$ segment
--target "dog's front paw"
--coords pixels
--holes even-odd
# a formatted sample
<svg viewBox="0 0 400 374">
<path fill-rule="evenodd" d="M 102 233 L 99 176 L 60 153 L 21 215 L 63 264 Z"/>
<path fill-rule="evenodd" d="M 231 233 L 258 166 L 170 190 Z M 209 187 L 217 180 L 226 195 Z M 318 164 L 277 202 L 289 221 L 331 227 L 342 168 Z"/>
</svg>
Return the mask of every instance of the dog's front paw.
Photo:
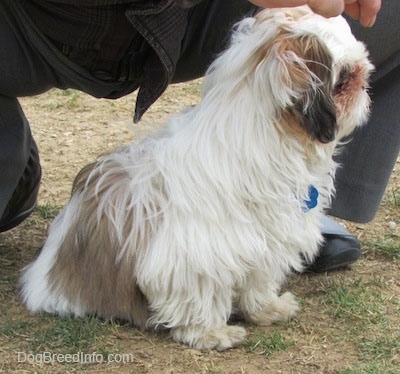
<svg viewBox="0 0 400 374">
<path fill-rule="evenodd" d="M 279 297 L 274 300 L 269 304 L 262 310 L 258 312 L 252 314 L 248 316 L 251 322 L 263 326 L 278 322 L 287 322 L 291 319 L 296 316 L 300 309 L 300 308 L 293 294 L 289 292 L 286 292 Z"/>
<path fill-rule="evenodd" d="M 203 326 L 195 326 L 181 327 L 173 329 L 171 333 L 175 341 L 185 343 L 198 350 L 210 350 L 214 349 L 218 351 L 222 351 L 239 345 L 244 339 L 246 335 L 246 331 L 244 328 L 237 326 L 228 326 L 226 325 L 220 328 L 205 329 Z"/>
<path fill-rule="evenodd" d="M 282 308 L 282 322 L 286 322 L 295 317 L 300 310 L 299 304 L 296 300 L 294 295 L 290 292 L 286 292 L 280 296 L 278 300 L 279 307 Z"/>
</svg>

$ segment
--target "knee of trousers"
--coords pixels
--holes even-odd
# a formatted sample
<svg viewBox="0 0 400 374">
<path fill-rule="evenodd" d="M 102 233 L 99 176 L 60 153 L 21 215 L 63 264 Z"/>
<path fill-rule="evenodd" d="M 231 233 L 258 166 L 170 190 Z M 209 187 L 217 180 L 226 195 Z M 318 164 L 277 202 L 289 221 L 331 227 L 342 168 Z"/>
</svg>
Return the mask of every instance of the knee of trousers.
<svg viewBox="0 0 400 374">
<path fill-rule="evenodd" d="M 16 98 L 11 98 L 0 95 L 0 106 L 1 110 L 0 117 L 0 208 L 0 218 L 27 164 L 33 139 L 28 122 Z"/>
</svg>

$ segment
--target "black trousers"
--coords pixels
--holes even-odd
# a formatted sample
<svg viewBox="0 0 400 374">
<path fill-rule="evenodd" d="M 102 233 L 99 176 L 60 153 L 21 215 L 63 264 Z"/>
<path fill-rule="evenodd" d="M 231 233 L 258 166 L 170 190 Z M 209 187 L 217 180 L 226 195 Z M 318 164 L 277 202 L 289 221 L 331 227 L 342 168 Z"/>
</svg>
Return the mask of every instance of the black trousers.
<svg viewBox="0 0 400 374">
<path fill-rule="evenodd" d="M 63 89 L 68 88 L 77 89 L 99 98 L 117 98 L 128 94 L 136 89 L 136 83 L 128 81 L 122 82 L 116 82 L 100 80 L 78 65 L 69 60 L 45 37 L 39 32 L 30 19 L 15 0 L 1 0 L 0 5 L 0 131 L 0 218 L 26 166 L 31 148 L 32 137 L 29 125 L 18 101 L 17 97 L 36 95 L 55 87 Z"/>
</svg>

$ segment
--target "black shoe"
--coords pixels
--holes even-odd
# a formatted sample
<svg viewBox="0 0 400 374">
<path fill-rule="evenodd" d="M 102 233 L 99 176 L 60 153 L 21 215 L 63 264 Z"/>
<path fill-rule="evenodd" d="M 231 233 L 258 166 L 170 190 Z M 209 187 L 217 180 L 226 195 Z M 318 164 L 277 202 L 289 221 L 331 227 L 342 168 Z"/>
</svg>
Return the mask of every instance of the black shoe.
<svg viewBox="0 0 400 374">
<path fill-rule="evenodd" d="M 0 233 L 11 229 L 18 225 L 28 217 L 36 207 L 37 197 L 39 189 L 41 177 L 41 169 L 38 151 L 36 144 L 32 138 L 32 143 L 31 150 L 27 165 L 0 219 Z"/>
<path fill-rule="evenodd" d="M 361 254 L 360 247 L 360 242 L 353 235 L 331 234 L 324 234 L 325 242 L 322 246 L 319 254 L 312 264 L 308 265 L 306 271 L 320 273 L 332 270 L 335 270 L 347 267 L 357 261 Z"/>
<path fill-rule="evenodd" d="M 360 243 L 357 238 L 352 235 L 340 224 L 330 217 L 324 216 L 321 219 L 321 232 L 325 240 L 325 241 L 321 246 L 319 255 L 315 259 L 313 263 L 306 265 L 306 271 L 320 273 L 347 267 L 356 261 L 361 256 Z"/>
</svg>

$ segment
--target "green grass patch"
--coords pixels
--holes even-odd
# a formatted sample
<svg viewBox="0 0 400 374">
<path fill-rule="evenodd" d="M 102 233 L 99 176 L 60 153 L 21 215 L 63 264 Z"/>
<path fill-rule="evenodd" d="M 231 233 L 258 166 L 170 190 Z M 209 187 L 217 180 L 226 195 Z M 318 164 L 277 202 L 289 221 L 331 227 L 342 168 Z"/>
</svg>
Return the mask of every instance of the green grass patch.
<svg viewBox="0 0 400 374">
<path fill-rule="evenodd" d="M 40 106 L 50 111 L 55 110 L 61 108 L 65 108 L 70 109 L 79 107 L 79 99 L 82 94 L 78 91 L 71 89 L 67 89 L 65 90 L 53 90 L 56 92 L 49 93 L 47 95 L 53 94 L 52 95 L 55 99 L 50 103 L 45 104 Z"/>
<path fill-rule="evenodd" d="M 331 281 L 321 287 L 322 296 L 321 301 L 326 307 L 326 312 L 333 317 L 334 323 L 338 323 L 338 331 L 344 326 L 346 327 L 341 336 L 354 345 L 358 352 L 361 362 L 365 363 L 352 368 L 341 371 L 342 374 L 381 373 L 395 373 L 395 361 L 400 356 L 400 330 L 391 325 L 393 316 L 398 314 L 398 303 L 396 298 L 391 296 L 384 296 L 382 292 L 385 288 L 385 282 L 376 277 L 367 281 L 363 279 L 340 279 Z"/>
<path fill-rule="evenodd" d="M 202 86 L 202 81 L 195 81 L 190 84 L 182 86 L 182 90 L 185 92 L 192 94 L 200 95 L 201 94 Z"/>
<path fill-rule="evenodd" d="M 376 256 L 381 256 L 388 260 L 393 260 L 400 259 L 400 237 L 395 234 L 389 234 L 378 240 L 371 241 L 364 243 L 364 249 L 367 253 L 371 253 Z"/>
<path fill-rule="evenodd" d="M 17 338 L 26 337 L 26 333 L 31 331 L 35 326 L 35 324 L 29 321 L 23 320 L 9 320 L 9 321 L 3 324 L 0 328 L 0 335 L 8 339 L 12 339 Z"/>
<path fill-rule="evenodd" d="M 363 365 L 358 365 L 358 366 L 341 371 L 340 374 L 384 374 L 382 373 L 389 374 L 398 374 L 398 369 L 394 367 L 388 367 L 382 366 L 380 363 L 374 362 Z"/>
<path fill-rule="evenodd" d="M 256 332 L 254 336 L 244 342 L 244 347 L 247 352 L 260 353 L 269 356 L 277 352 L 284 351 L 290 347 L 294 344 L 292 341 L 286 340 L 280 332 L 274 331 L 271 335 L 267 335 L 263 332 Z"/>
<path fill-rule="evenodd" d="M 388 193 L 390 194 L 391 198 L 391 204 L 395 207 L 399 207 L 400 205 L 400 187 L 394 187 L 396 188 L 392 188 Z"/>
<path fill-rule="evenodd" d="M 382 313 L 386 302 L 380 291 L 376 289 L 376 281 L 373 285 L 365 283 L 363 279 L 359 279 L 349 282 L 343 280 L 333 281 L 322 289 L 324 295 L 322 302 L 328 307 L 327 310 L 334 318 L 345 320 L 353 320 L 364 325 L 366 323 L 371 324 L 385 323 L 386 321 Z M 353 328 L 356 325 L 352 324 Z"/>
<path fill-rule="evenodd" d="M 19 255 L 13 246 L 11 239 L 6 239 L 0 242 L 0 263 L 7 265 L 12 265 L 15 263 L 16 257 L 16 255 L 19 259 Z"/>
<path fill-rule="evenodd" d="M 54 219 L 58 214 L 62 208 L 61 206 L 49 204 L 42 204 L 44 205 L 39 205 L 36 207 L 36 211 L 42 219 Z"/>
<path fill-rule="evenodd" d="M 34 353 L 47 351 L 64 353 L 65 354 L 73 354 L 79 351 L 85 352 L 93 351 L 94 347 L 97 352 L 106 352 L 105 346 L 102 342 L 101 338 L 108 334 L 110 323 L 102 321 L 95 317 L 83 318 L 74 318 L 46 317 L 42 317 L 44 323 L 41 329 L 37 330 L 30 340 L 30 348 Z"/>
<path fill-rule="evenodd" d="M 27 345 L 23 348 L 35 354 L 47 351 L 68 354 L 72 354 L 79 351 L 88 352 L 94 348 L 98 352 L 106 352 L 105 345 L 102 338 L 107 335 L 112 325 L 95 317 L 81 318 L 62 318 L 55 316 L 42 315 L 35 318 L 35 321 L 29 320 L 12 320 L 4 324 L 0 329 L 0 334 L 7 339 L 11 339 L 22 338 Z"/>
<path fill-rule="evenodd" d="M 387 336 L 383 333 L 382 335 L 365 337 L 359 342 L 359 348 L 362 355 L 365 359 L 374 360 L 382 360 L 386 362 L 390 362 L 394 357 L 400 355 L 400 336 Z"/>
</svg>

